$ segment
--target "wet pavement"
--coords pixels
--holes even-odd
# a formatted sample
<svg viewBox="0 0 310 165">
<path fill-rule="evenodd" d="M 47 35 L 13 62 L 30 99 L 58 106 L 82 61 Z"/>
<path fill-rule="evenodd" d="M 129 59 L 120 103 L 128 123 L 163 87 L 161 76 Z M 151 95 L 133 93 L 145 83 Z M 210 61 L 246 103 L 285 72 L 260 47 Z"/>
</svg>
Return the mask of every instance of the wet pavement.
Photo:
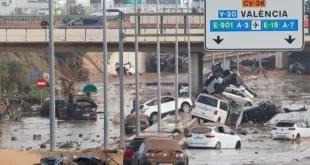
<svg viewBox="0 0 310 165">
<path fill-rule="evenodd" d="M 0 148 L 15 149 L 24 149 L 39 150 L 42 143 L 47 143 L 45 150 L 49 150 L 48 138 L 49 140 L 49 119 L 36 116 L 31 117 L 23 117 L 21 121 L 17 122 L 6 121 L 0 124 Z M 78 121 L 74 122 L 62 121 L 57 121 L 56 132 L 57 149 L 64 150 L 74 150 L 81 149 L 81 150 L 103 146 L 103 131 L 104 126 L 103 121 L 103 114 L 101 113 L 97 115 L 98 121 Z M 119 127 L 119 86 L 109 84 L 108 90 L 109 108 L 108 116 L 109 116 L 110 147 L 115 147 L 114 142 L 119 139 L 120 132 Z M 135 96 L 135 85 L 126 85 L 124 92 L 124 101 L 125 117 L 129 114 L 132 109 Z M 156 96 L 157 85 L 153 83 L 148 84 L 146 83 L 140 85 L 140 100 L 147 100 Z M 97 112 L 103 112 L 103 85 L 94 83 L 98 89 L 97 102 L 99 106 Z M 169 83 L 161 88 L 163 93 L 171 91 L 173 84 Z M 37 134 L 41 135 L 41 141 L 33 141 L 33 134 Z M 68 148 L 59 148 L 62 144 L 67 142 L 71 144 L 72 142 L 72 147 Z M 11 141 L 11 137 L 17 137 L 17 141 Z M 83 134 L 83 138 L 79 138 L 79 134 Z M 82 90 L 82 85 L 78 89 Z"/>
<path fill-rule="evenodd" d="M 242 136 L 242 150 L 238 151 L 234 150 L 224 150 L 220 151 L 191 149 L 186 151 L 190 158 L 190 165 L 198 165 L 202 164 L 215 165 L 259 164 L 263 165 L 280 164 L 286 164 L 294 161 L 298 161 L 310 155 L 310 142 L 305 141 L 300 144 L 293 143 L 289 141 L 276 141 L 270 140 L 270 135 L 268 131 L 255 135 L 250 134 Z M 267 101 L 273 101 L 282 106 L 292 109 L 297 109 L 303 106 L 309 107 L 309 96 L 310 87 L 308 76 L 283 74 L 285 75 L 271 76 L 246 83 L 256 91 L 258 95 L 256 102 Z M 39 149 L 39 144 L 48 140 L 49 126 L 49 120 L 44 118 L 36 117 L 24 117 L 21 122 L 5 122 L 0 125 L 0 148 L 12 148 L 16 149 L 25 148 Z M 57 127 L 57 141 L 60 142 L 72 141 L 77 142 L 72 149 L 78 148 L 82 149 L 98 147 L 102 145 L 103 135 L 103 123 L 102 114 L 99 114 L 97 122 L 80 122 L 76 123 L 70 122 L 58 122 Z M 110 137 L 119 137 L 119 126 L 114 124 L 115 116 L 118 116 L 119 108 L 119 100 L 118 85 L 109 85 L 109 121 Z M 281 119 L 310 119 L 310 112 L 295 112 L 279 114 L 269 122 L 272 124 Z M 130 85 L 125 85 L 125 115 L 129 113 L 132 107 L 132 102 L 135 96 L 135 87 L 133 83 Z M 140 93 L 142 99 L 148 99 L 155 96 L 157 87 L 155 84 L 146 84 L 144 83 L 140 85 Z M 162 88 L 162 92 L 173 91 L 173 75 L 168 74 L 162 80 L 172 84 L 165 84 Z M 98 99 L 99 107 L 98 111 L 102 111 L 102 95 L 103 91 L 102 83 L 96 83 L 99 90 Z M 33 134 L 42 134 L 42 141 L 32 141 Z M 148 79 L 154 77 L 146 82 L 154 82 L 156 74 L 144 76 Z M 188 80 L 186 74 L 180 75 L 180 82 Z M 11 141 L 11 136 L 16 136 L 18 141 Z M 83 133 L 83 138 L 79 138 L 79 133 Z"/>
<path fill-rule="evenodd" d="M 310 141 L 303 141 L 299 144 L 288 141 L 277 141 L 271 140 L 270 132 L 271 130 L 257 134 L 240 135 L 242 142 L 242 149 L 239 151 L 234 149 L 217 151 L 213 150 L 193 149 L 187 150 L 190 160 L 190 165 L 267 165 L 280 165 L 287 164 L 297 165 L 299 164 L 304 165 L 309 164 L 310 160 L 307 158 L 310 154 Z M 310 95 L 308 94 L 310 90 L 310 85 L 308 82 L 309 78 L 308 76 L 294 75 L 280 75 L 276 77 L 268 77 L 268 79 L 263 78 L 259 81 L 246 83 L 257 92 L 258 96 L 256 102 L 265 101 L 275 101 L 284 108 L 285 107 L 292 109 L 298 109 L 304 106 L 309 109 L 309 101 Z M 281 113 L 274 117 L 269 123 L 273 125 L 276 121 L 284 119 L 299 120 L 310 120 L 310 111 L 303 112 Z"/>
</svg>

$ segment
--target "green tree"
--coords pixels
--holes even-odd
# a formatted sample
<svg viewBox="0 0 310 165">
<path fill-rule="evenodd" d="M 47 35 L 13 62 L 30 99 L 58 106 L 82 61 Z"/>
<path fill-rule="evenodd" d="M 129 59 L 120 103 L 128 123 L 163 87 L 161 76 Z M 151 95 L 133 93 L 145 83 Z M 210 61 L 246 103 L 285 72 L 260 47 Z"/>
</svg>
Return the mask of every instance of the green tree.
<svg viewBox="0 0 310 165">
<path fill-rule="evenodd" d="M 7 94 L 12 94 L 14 90 L 18 90 L 18 92 L 22 92 L 23 91 L 25 86 L 28 84 L 26 80 L 27 80 L 27 77 L 26 70 L 23 64 L 21 63 L 17 60 L 10 60 L 12 61 L 8 61 L 2 62 L 1 66 L 0 64 L 1 74 L 1 88 L 4 90 L 6 90 Z"/>
<path fill-rule="evenodd" d="M 70 10 L 69 11 L 70 15 L 85 15 L 85 9 L 83 5 L 79 4 L 75 4 L 71 6 L 70 5 Z"/>
</svg>

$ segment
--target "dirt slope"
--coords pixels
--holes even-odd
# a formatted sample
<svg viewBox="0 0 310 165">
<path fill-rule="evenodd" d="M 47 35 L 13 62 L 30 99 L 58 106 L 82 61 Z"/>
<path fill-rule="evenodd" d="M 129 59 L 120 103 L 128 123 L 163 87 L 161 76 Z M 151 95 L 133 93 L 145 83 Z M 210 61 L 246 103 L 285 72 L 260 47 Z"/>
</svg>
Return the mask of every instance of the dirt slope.
<svg viewBox="0 0 310 165">
<path fill-rule="evenodd" d="M 22 62 L 25 65 L 27 73 L 29 74 L 31 70 L 43 70 L 43 71 L 48 73 L 49 72 L 48 65 L 48 57 L 47 53 L 43 53 L 31 52 L 32 53 L 25 52 L 27 53 L 21 52 L 10 52 L 8 53 L 0 53 L 0 63 L 7 60 L 18 60 Z M 55 60 L 55 67 L 56 75 L 58 76 L 62 74 L 58 68 L 60 68 L 57 60 Z"/>
</svg>

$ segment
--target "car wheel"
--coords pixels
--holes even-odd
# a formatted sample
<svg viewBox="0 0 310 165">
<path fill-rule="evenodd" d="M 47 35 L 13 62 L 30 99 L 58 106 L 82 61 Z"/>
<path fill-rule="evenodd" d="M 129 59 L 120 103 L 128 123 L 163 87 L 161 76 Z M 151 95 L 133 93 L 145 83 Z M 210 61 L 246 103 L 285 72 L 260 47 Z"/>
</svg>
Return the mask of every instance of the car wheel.
<svg viewBox="0 0 310 165">
<path fill-rule="evenodd" d="M 247 106 L 252 106 L 252 103 L 250 102 L 248 102 L 244 105 Z"/>
<path fill-rule="evenodd" d="M 241 149 L 241 142 L 239 140 L 236 144 L 235 150 L 236 149 Z"/>
<path fill-rule="evenodd" d="M 157 122 L 158 120 L 158 114 L 155 112 L 151 114 L 150 119 L 152 123 L 153 124 Z"/>
<path fill-rule="evenodd" d="M 189 104 L 187 103 L 182 103 L 181 108 L 182 111 L 188 113 L 191 111 L 191 108 Z"/>
<path fill-rule="evenodd" d="M 221 148 L 221 143 L 219 142 L 218 141 L 215 147 L 216 150 L 220 150 Z"/>
</svg>

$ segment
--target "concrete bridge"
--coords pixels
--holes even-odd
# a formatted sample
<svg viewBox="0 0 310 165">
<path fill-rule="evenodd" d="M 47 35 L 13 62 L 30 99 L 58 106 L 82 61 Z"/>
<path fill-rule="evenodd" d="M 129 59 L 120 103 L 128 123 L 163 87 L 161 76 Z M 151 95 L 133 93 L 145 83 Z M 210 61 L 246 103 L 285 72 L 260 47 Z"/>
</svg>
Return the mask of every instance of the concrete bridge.
<svg viewBox="0 0 310 165">
<path fill-rule="evenodd" d="M 0 52 L 48 52 L 48 30 L 42 29 L 0 29 Z M 54 31 L 55 51 L 62 52 L 102 52 L 103 33 L 101 29 L 55 29 Z M 167 52 L 175 50 L 174 49 L 176 37 L 179 42 L 179 51 L 187 52 L 187 36 L 190 35 L 191 47 L 192 52 L 205 52 L 204 45 L 204 29 L 200 28 L 190 29 L 190 34 L 184 34 L 184 29 L 179 29 L 177 36 L 175 33 L 175 29 L 171 28 L 163 29 L 163 34 L 158 35 L 161 42 L 161 50 Z M 157 30 L 153 28 L 140 29 L 140 34 L 138 38 L 139 44 L 139 51 L 144 52 L 156 52 L 156 44 L 157 38 L 156 36 Z M 108 52 L 119 52 L 119 29 L 107 29 Z M 124 29 L 125 36 L 124 41 L 124 52 L 134 52 L 134 29 Z M 308 29 L 305 29 L 305 38 L 306 46 L 304 51 L 310 51 L 310 34 L 308 33 Z"/>
</svg>

